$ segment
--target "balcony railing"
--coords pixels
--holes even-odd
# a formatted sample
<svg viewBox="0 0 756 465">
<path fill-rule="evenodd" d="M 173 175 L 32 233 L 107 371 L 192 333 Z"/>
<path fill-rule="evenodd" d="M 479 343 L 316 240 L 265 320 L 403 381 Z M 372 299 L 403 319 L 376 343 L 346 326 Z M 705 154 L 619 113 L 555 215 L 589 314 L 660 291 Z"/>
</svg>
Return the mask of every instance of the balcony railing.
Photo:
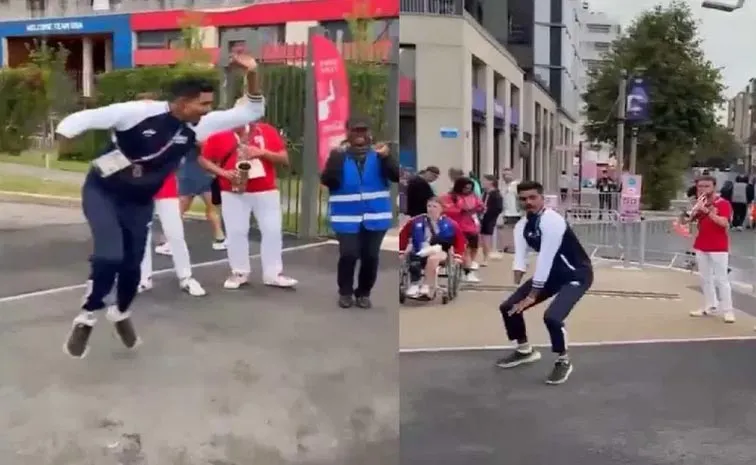
<svg viewBox="0 0 756 465">
<path fill-rule="evenodd" d="M 2 20 L 10 20 L 48 18 L 60 18 L 76 16 L 85 16 L 120 13 L 129 13 L 147 11 L 177 9 L 205 9 L 231 7 L 235 7 L 253 4 L 274 3 L 292 0 L 0 0 L 0 8 L 2 12 Z"/>
<path fill-rule="evenodd" d="M 447 16 L 462 16 L 465 10 L 464 5 L 464 0 L 400 0 L 400 13 L 438 15 Z"/>
</svg>

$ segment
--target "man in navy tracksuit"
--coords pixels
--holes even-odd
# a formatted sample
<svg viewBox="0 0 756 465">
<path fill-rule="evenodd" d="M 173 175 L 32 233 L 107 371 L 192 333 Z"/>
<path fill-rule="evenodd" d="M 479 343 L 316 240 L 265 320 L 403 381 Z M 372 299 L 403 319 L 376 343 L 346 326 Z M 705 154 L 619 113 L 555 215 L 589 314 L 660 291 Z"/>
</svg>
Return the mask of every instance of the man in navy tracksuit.
<svg viewBox="0 0 756 465">
<path fill-rule="evenodd" d="M 517 289 L 500 307 L 508 337 L 517 343 L 517 348 L 512 354 L 497 361 L 497 367 L 510 368 L 541 359 L 540 353 L 529 346 L 523 312 L 543 301 L 555 297 L 544 313 L 544 321 L 551 339 L 552 351 L 558 355 L 554 368 L 546 380 L 547 384 L 561 384 L 567 380 L 573 369 L 568 357 L 564 321 L 570 312 L 591 286 L 593 282 L 593 270 L 590 258 L 563 217 L 555 211 L 544 207 L 543 186 L 537 182 L 526 181 L 517 186 L 518 197 L 528 215 L 516 224 L 514 231 L 515 253 L 513 270 L 515 283 L 519 285 L 527 269 L 527 258 L 530 250 L 538 253 L 534 275 Z"/>
<path fill-rule="evenodd" d="M 265 105 L 257 79 L 257 61 L 245 54 L 234 54 L 234 65 L 246 68 L 247 104 L 228 110 L 211 112 L 214 88 L 211 83 L 194 78 L 186 78 L 176 81 L 171 88 L 171 101 L 140 100 L 121 103 L 75 113 L 63 119 L 55 131 L 64 139 L 71 139 L 89 130 L 111 130 L 113 142 L 93 161 L 82 190 L 82 202 L 84 214 L 92 232 L 94 247 L 91 263 L 90 281 L 80 314 L 76 317 L 64 348 L 69 355 L 81 358 L 86 354 L 90 335 L 97 318 L 96 312 L 107 309 L 106 315 L 115 325 L 116 331 L 127 348 L 136 348 L 140 341 L 131 322 L 129 308 L 136 294 L 140 279 L 140 265 L 144 252 L 149 224 L 153 214 L 153 198 L 169 175 L 175 172 L 184 156 L 213 133 L 243 126 L 264 116 Z M 115 286 L 116 305 L 107 305 L 105 299 Z"/>
<path fill-rule="evenodd" d="M 349 308 L 356 304 L 359 308 L 368 308 L 372 306 L 370 295 L 377 279 L 381 244 L 386 233 L 393 225 L 393 212 L 389 184 L 399 182 L 399 164 L 391 155 L 387 146 L 381 144 L 378 149 L 374 148 L 368 122 L 364 120 L 355 118 L 348 122 L 347 140 L 343 147 L 332 151 L 321 174 L 321 183 L 329 189 L 330 223 L 339 243 L 339 259 L 337 269 L 337 278 L 340 308 Z M 355 289 L 354 277 L 357 261 L 361 264 Z"/>
</svg>

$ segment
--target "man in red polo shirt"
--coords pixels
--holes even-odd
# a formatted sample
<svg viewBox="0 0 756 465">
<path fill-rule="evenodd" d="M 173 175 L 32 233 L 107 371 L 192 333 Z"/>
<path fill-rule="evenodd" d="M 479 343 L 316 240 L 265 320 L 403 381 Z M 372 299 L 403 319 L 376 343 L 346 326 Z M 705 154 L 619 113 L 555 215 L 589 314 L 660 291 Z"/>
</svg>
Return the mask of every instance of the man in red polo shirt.
<svg viewBox="0 0 756 465">
<path fill-rule="evenodd" d="M 686 220 L 697 222 L 698 230 L 693 247 L 695 251 L 698 270 L 701 277 L 701 283 L 705 304 L 703 308 L 690 312 L 691 316 L 697 317 L 720 313 L 726 323 L 732 323 L 736 320 L 733 311 L 731 284 L 728 277 L 729 259 L 729 226 L 732 215 L 732 207 L 730 203 L 716 193 L 716 179 L 711 176 L 702 176 L 696 180 L 697 200 Z"/>
<path fill-rule="evenodd" d="M 226 229 L 228 258 L 232 273 L 223 285 L 228 289 L 236 289 L 248 283 L 248 276 L 250 272 L 249 241 L 250 215 L 253 214 L 261 234 L 261 259 L 264 285 L 287 288 L 296 286 L 297 281 L 282 274 L 283 267 L 282 260 L 282 218 L 280 194 L 277 187 L 275 165 L 289 163 L 285 142 L 275 127 L 262 122 L 257 122 L 247 128 L 214 134 L 203 144 L 200 162 L 203 167 L 218 177 L 221 191 L 221 212 Z M 252 160 L 253 165 L 244 193 L 232 192 L 232 181 L 238 175 L 235 168 L 239 151 L 244 151 L 247 158 Z"/>
</svg>

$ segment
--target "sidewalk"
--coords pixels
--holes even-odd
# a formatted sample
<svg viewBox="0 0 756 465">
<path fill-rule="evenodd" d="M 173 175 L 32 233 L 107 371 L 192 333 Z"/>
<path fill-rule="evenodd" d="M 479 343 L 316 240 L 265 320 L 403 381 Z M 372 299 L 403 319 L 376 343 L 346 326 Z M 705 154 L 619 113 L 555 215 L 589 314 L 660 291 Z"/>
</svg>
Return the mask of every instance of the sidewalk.
<svg viewBox="0 0 756 465">
<path fill-rule="evenodd" d="M 36 166 L 10 163 L 0 163 L 0 174 L 5 174 L 37 178 L 66 183 L 77 184 L 83 183 L 85 177 L 84 173 L 54 169 L 48 169 Z"/>
<path fill-rule="evenodd" d="M 701 295 L 694 289 L 698 282 L 696 275 L 676 271 L 659 269 L 627 270 L 617 268 L 606 262 L 597 266 L 595 281 L 590 293 L 578 305 L 568 319 L 566 328 L 571 342 L 596 344 L 617 342 L 737 337 L 753 337 L 756 318 L 738 311 L 736 324 L 725 324 L 720 320 L 712 318 L 693 319 L 687 314 L 701 305 Z M 402 349 L 502 346 L 508 345 L 498 308 L 500 303 L 512 292 L 508 289 L 479 291 L 469 290 L 461 293 L 457 300 L 447 305 L 409 305 L 400 309 L 400 345 Z M 511 255 L 481 271 L 482 286 L 512 286 Z M 536 344 L 546 344 L 549 340 L 542 321 L 544 305 L 526 312 L 530 340 Z M 632 293 L 643 293 L 644 297 L 632 297 Z"/>
</svg>

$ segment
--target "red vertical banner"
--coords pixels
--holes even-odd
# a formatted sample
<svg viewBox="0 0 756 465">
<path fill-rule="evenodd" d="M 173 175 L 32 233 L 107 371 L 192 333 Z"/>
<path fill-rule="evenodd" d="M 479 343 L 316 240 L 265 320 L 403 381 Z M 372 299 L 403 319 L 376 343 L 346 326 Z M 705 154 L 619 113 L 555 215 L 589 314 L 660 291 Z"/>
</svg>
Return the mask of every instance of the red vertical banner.
<svg viewBox="0 0 756 465">
<path fill-rule="evenodd" d="M 332 148 L 336 147 L 346 138 L 346 122 L 349 117 L 349 83 L 345 63 L 335 43 L 322 35 L 313 35 L 312 41 L 314 81 L 315 85 L 316 117 L 317 117 L 316 128 L 318 143 L 318 166 L 322 170 Z"/>
</svg>

